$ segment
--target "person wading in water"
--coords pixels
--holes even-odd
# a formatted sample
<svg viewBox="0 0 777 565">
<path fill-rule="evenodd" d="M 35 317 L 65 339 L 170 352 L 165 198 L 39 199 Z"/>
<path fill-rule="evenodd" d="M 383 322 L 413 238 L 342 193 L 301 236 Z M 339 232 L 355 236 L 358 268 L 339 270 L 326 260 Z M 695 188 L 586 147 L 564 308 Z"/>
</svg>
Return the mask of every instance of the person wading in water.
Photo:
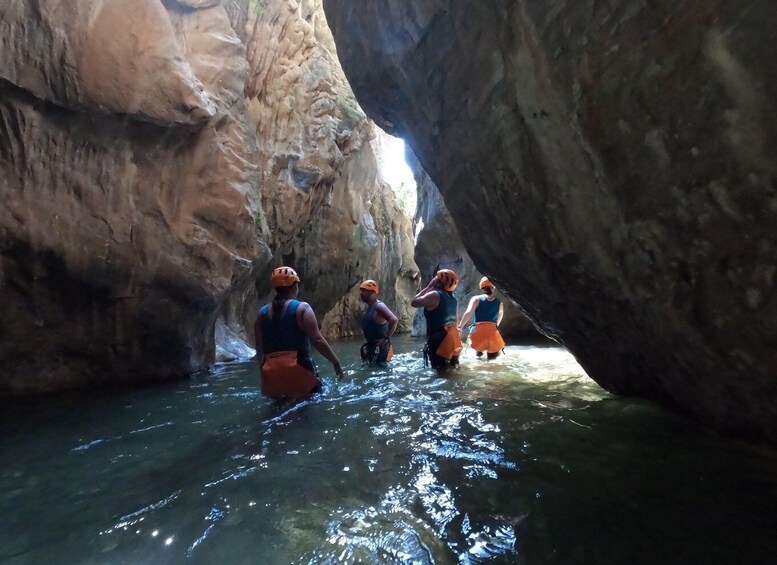
<svg viewBox="0 0 777 565">
<path fill-rule="evenodd" d="M 427 326 L 427 343 L 424 349 L 424 358 L 429 360 L 432 367 L 438 370 L 443 370 L 450 366 L 458 366 L 460 353 L 463 348 L 457 325 L 457 300 L 453 292 L 458 283 L 458 276 L 451 269 L 440 269 L 428 284 L 410 301 L 413 307 L 423 307 Z"/>
<path fill-rule="evenodd" d="M 390 342 L 390 338 L 396 330 L 399 320 L 383 302 L 376 298 L 379 291 L 379 284 L 373 280 L 366 280 L 360 284 L 360 298 L 368 306 L 362 319 L 362 327 L 366 342 L 361 349 L 361 359 L 371 364 L 387 362 L 393 357 L 393 347 Z"/>
<path fill-rule="evenodd" d="M 262 307 L 254 325 L 256 347 L 261 367 L 261 390 L 263 395 L 276 398 L 300 398 L 321 390 L 321 382 L 310 354 L 310 343 L 332 364 L 339 380 L 343 378 L 343 371 L 337 357 L 326 340 L 320 332 L 314 311 L 308 303 L 296 300 L 299 290 L 300 279 L 294 269 L 284 266 L 273 270 L 269 283 L 277 292 L 271 304 Z"/>
<path fill-rule="evenodd" d="M 482 356 L 485 351 L 488 359 L 495 359 L 505 346 L 502 336 L 499 332 L 498 327 L 502 320 L 504 311 L 503 304 L 494 294 L 495 286 L 487 277 L 483 277 L 479 285 L 485 294 L 472 297 L 458 327 L 459 331 L 463 330 L 474 315 L 474 324 L 471 329 L 470 342 L 478 357 Z"/>
</svg>

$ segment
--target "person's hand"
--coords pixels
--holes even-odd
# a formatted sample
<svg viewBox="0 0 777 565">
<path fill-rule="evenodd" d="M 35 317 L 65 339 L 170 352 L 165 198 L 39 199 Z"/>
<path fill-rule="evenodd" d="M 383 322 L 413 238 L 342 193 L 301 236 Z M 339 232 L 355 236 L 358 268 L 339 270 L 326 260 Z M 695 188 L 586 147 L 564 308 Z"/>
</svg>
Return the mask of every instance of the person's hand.
<svg viewBox="0 0 777 565">
<path fill-rule="evenodd" d="M 341 363 L 337 363 L 333 365 L 335 371 L 337 375 L 338 380 L 342 380 L 344 376 L 344 372 L 340 364 Z"/>
<path fill-rule="evenodd" d="M 375 344 L 379 347 L 381 347 L 389 340 L 386 338 L 382 338 L 377 340 L 376 340 Z"/>
</svg>

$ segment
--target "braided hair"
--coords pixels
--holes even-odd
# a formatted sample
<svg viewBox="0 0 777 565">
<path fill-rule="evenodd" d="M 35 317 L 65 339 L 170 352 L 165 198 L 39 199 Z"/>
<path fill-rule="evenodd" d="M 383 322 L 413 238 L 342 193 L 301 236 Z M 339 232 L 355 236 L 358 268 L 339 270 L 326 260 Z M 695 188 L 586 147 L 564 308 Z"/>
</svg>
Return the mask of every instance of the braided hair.
<svg viewBox="0 0 777 565">
<path fill-rule="evenodd" d="M 296 282 L 289 286 L 276 288 L 276 294 L 272 302 L 272 308 L 271 319 L 276 320 L 280 320 L 285 301 L 289 299 L 293 293 L 298 287 L 298 283 Z"/>
</svg>

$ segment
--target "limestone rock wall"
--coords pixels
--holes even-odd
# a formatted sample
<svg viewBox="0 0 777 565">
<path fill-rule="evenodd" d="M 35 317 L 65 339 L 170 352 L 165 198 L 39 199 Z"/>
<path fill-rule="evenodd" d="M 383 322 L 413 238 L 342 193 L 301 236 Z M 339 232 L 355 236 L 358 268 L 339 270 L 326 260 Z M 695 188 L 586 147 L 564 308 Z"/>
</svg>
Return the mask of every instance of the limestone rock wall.
<svg viewBox="0 0 777 565">
<path fill-rule="evenodd" d="M 412 327 L 413 310 L 408 304 L 417 291 L 419 282 L 419 273 L 414 258 L 412 221 L 400 207 L 392 189 L 382 181 L 379 174 L 373 173 L 356 184 L 364 187 L 350 216 L 337 216 L 334 211 L 345 209 L 341 206 L 324 210 L 332 229 L 347 231 L 351 234 L 352 249 L 335 249 L 327 241 L 348 241 L 348 237 L 321 237 L 319 233 L 312 238 L 320 252 L 301 255 L 315 260 L 320 264 L 319 275 L 312 283 L 314 292 L 321 286 L 319 281 L 325 281 L 327 254 L 331 264 L 346 265 L 348 285 L 346 289 L 329 289 L 325 294 L 339 299 L 323 319 L 322 330 L 327 337 L 349 337 L 361 335 L 361 318 L 365 305 L 361 302 L 358 286 L 361 281 L 368 278 L 374 279 L 379 283 L 381 290 L 379 296 L 400 319 L 397 332 L 410 332 Z M 350 263 L 334 259 L 338 253 L 352 258 Z M 379 149 L 380 143 L 370 143 L 371 148 Z"/>
<path fill-rule="evenodd" d="M 270 268 L 292 257 L 330 204 L 343 170 L 353 179 L 375 168 L 375 155 L 362 150 L 374 127 L 359 108 L 339 68 L 319 0 L 141 0 L 126 2 L 119 0 L 4 0 L 0 5 L 0 298 L 3 315 L 0 325 L 0 392 L 27 392 L 168 378 L 207 368 L 213 361 L 217 334 L 222 357 L 242 355 L 241 339 L 251 341 L 250 329 Z M 342 296 L 352 282 L 338 265 L 327 277 Z M 360 185 L 344 185 L 341 190 L 359 193 Z"/>
<path fill-rule="evenodd" d="M 262 171 L 261 198 L 273 260 L 257 274 L 256 285 L 232 294 L 222 310 L 222 316 L 234 332 L 253 346 L 252 325 L 258 307 L 272 295 L 267 281 L 271 269 L 282 264 L 294 265 L 305 283 L 301 298 L 312 303 L 320 320 L 353 283 L 349 265 L 365 260 L 364 250 L 354 248 L 352 228 L 341 229 L 337 222 L 353 214 L 354 203 L 366 199 L 364 178 L 376 175 L 377 164 L 368 142 L 374 135 L 374 126 L 359 107 L 337 61 L 333 39 L 324 18 L 320 0 L 295 1 L 291 0 L 245 0 L 239 5 L 224 3 L 245 46 L 249 70 L 244 90 L 249 123 L 253 125 L 257 147 L 257 166 Z"/>
<path fill-rule="evenodd" d="M 458 229 L 446 208 L 441 194 L 412 151 L 406 149 L 406 158 L 415 177 L 418 196 L 418 202 L 415 223 L 418 234 L 415 244 L 415 258 L 421 272 L 421 286 L 425 285 L 439 269 L 450 269 L 457 273 L 460 279 L 455 293 L 459 302 L 459 318 L 463 315 L 472 297 L 481 294 L 479 283 L 483 275 L 477 269 L 468 254 L 460 238 Z M 504 304 L 504 316 L 499 330 L 504 337 L 529 338 L 537 338 L 541 336 L 530 321 L 510 298 L 505 296 L 497 288 L 497 295 Z M 412 334 L 418 336 L 426 336 L 426 322 L 422 309 L 417 309 L 414 316 Z M 488 228 L 483 228 L 483 235 L 487 234 Z"/>
<path fill-rule="evenodd" d="M 293 1 L 271 0 L 250 4 L 245 25 L 251 74 L 246 89 L 249 111 L 256 121 L 263 175 L 262 196 L 272 240 L 270 244 L 276 254 L 273 265 L 293 264 L 304 281 L 301 298 L 311 303 L 322 321 L 327 314 L 323 329 L 329 337 L 346 337 L 353 334 L 351 315 L 335 304 L 371 270 L 379 272 L 389 288 L 407 286 L 401 279 L 414 276 L 413 250 L 401 245 L 412 237 L 410 221 L 402 221 L 399 209 L 395 221 L 380 221 L 378 216 L 385 216 L 385 195 L 379 177 L 380 146 L 374 142 L 379 133 L 360 108 L 337 60 L 333 38 L 323 15 L 321 0 Z M 269 293 L 263 277 L 259 279 L 260 294 Z M 241 312 L 253 312 L 254 308 L 240 308 Z"/>
<path fill-rule="evenodd" d="M 260 166 L 263 174 L 262 201 L 271 235 L 271 247 L 280 255 L 288 253 L 296 242 L 298 234 L 309 225 L 322 205 L 329 202 L 340 168 L 350 154 L 358 152 L 363 142 L 372 136 L 372 125 L 359 107 L 341 70 L 335 54 L 325 47 L 332 42 L 328 29 L 317 15 L 321 14 L 321 1 L 265 0 L 247 2 L 248 17 L 245 24 L 248 62 L 250 69 L 244 89 L 251 122 L 255 124 Z M 374 158 L 369 156 L 370 162 L 366 168 L 374 167 Z"/>
<path fill-rule="evenodd" d="M 254 133 L 246 124 L 242 92 L 248 67 L 242 47 L 223 8 L 218 4 L 192 11 L 150 0 L 128 3 L 101 0 L 73 2 L 7 0 L 0 7 L 0 191 L 4 199 L 0 212 L 0 289 L 4 313 L 0 329 L 0 389 L 13 391 L 46 390 L 93 383 L 105 384 L 178 375 L 207 367 L 213 359 L 213 328 L 219 304 L 235 285 L 243 284 L 270 257 L 259 195 L 251 190 L 261 183 Z M 218 53 L 219 65 L 213 66 L 213 52 Z"/>
<path fill-rule="evenodd" d="M 439 188 L 472 260 L 523 306 L 543 332 L 566 345 L 595 380 L 612 392 L 648 397 L 681 410 L 718 429 L 748 437 L 777 441 L 777 300 L 774 277 L 777 260 L 777 159 L 777 76 L 773 71 L 773 4 L 765 0 L 646 2 L 631 0 L 605 2 L 560 0 L 528 1 L 377 0 L 370 2 L 324 1 L 343 66 L 363 108 L 381 126 L 404 137 Z M 493 227 L 485 238 L 480 226 Z"/>
</svg>

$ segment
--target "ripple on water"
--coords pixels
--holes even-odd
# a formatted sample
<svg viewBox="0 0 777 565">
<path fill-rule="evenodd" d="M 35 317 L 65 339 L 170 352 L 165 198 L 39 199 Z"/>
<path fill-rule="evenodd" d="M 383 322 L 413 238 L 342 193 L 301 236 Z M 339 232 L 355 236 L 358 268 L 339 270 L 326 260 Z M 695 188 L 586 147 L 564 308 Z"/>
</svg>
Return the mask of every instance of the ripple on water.
<svg viewBox="0 0 777 565">
<path fill-rule="evenodd" d="M 442 379 L 422 364 L 419 341 L 397 338 L 395 362 L 391 367 L 364 368 L 357 359 L 358 343 L 335 345 L 350 375 L 335 383 L 323 361 L 324 392 L 302 402 L 271 402 L 259 395 L 257 367 L 249 362 L 224 365 L 188 381 L 52 400 L 19 399 L 5 405 L 0 445 L 0 562 L 146 563 L 195 562 L 337 563 L 624 562 L 637 560 L 666 561 L 753 562 L 777 551 L 773 535 L 777 490 L 777 463 L 772 455 L 732 445 L 646 403 L 612 398 L 587 377 L 571 355 L 557 348 L 512 347 L 496 362 L 478 361 L 468 351 L 459 370 Z M 727 532 L 725 545 L 715 532 Z"/>
</svg>

